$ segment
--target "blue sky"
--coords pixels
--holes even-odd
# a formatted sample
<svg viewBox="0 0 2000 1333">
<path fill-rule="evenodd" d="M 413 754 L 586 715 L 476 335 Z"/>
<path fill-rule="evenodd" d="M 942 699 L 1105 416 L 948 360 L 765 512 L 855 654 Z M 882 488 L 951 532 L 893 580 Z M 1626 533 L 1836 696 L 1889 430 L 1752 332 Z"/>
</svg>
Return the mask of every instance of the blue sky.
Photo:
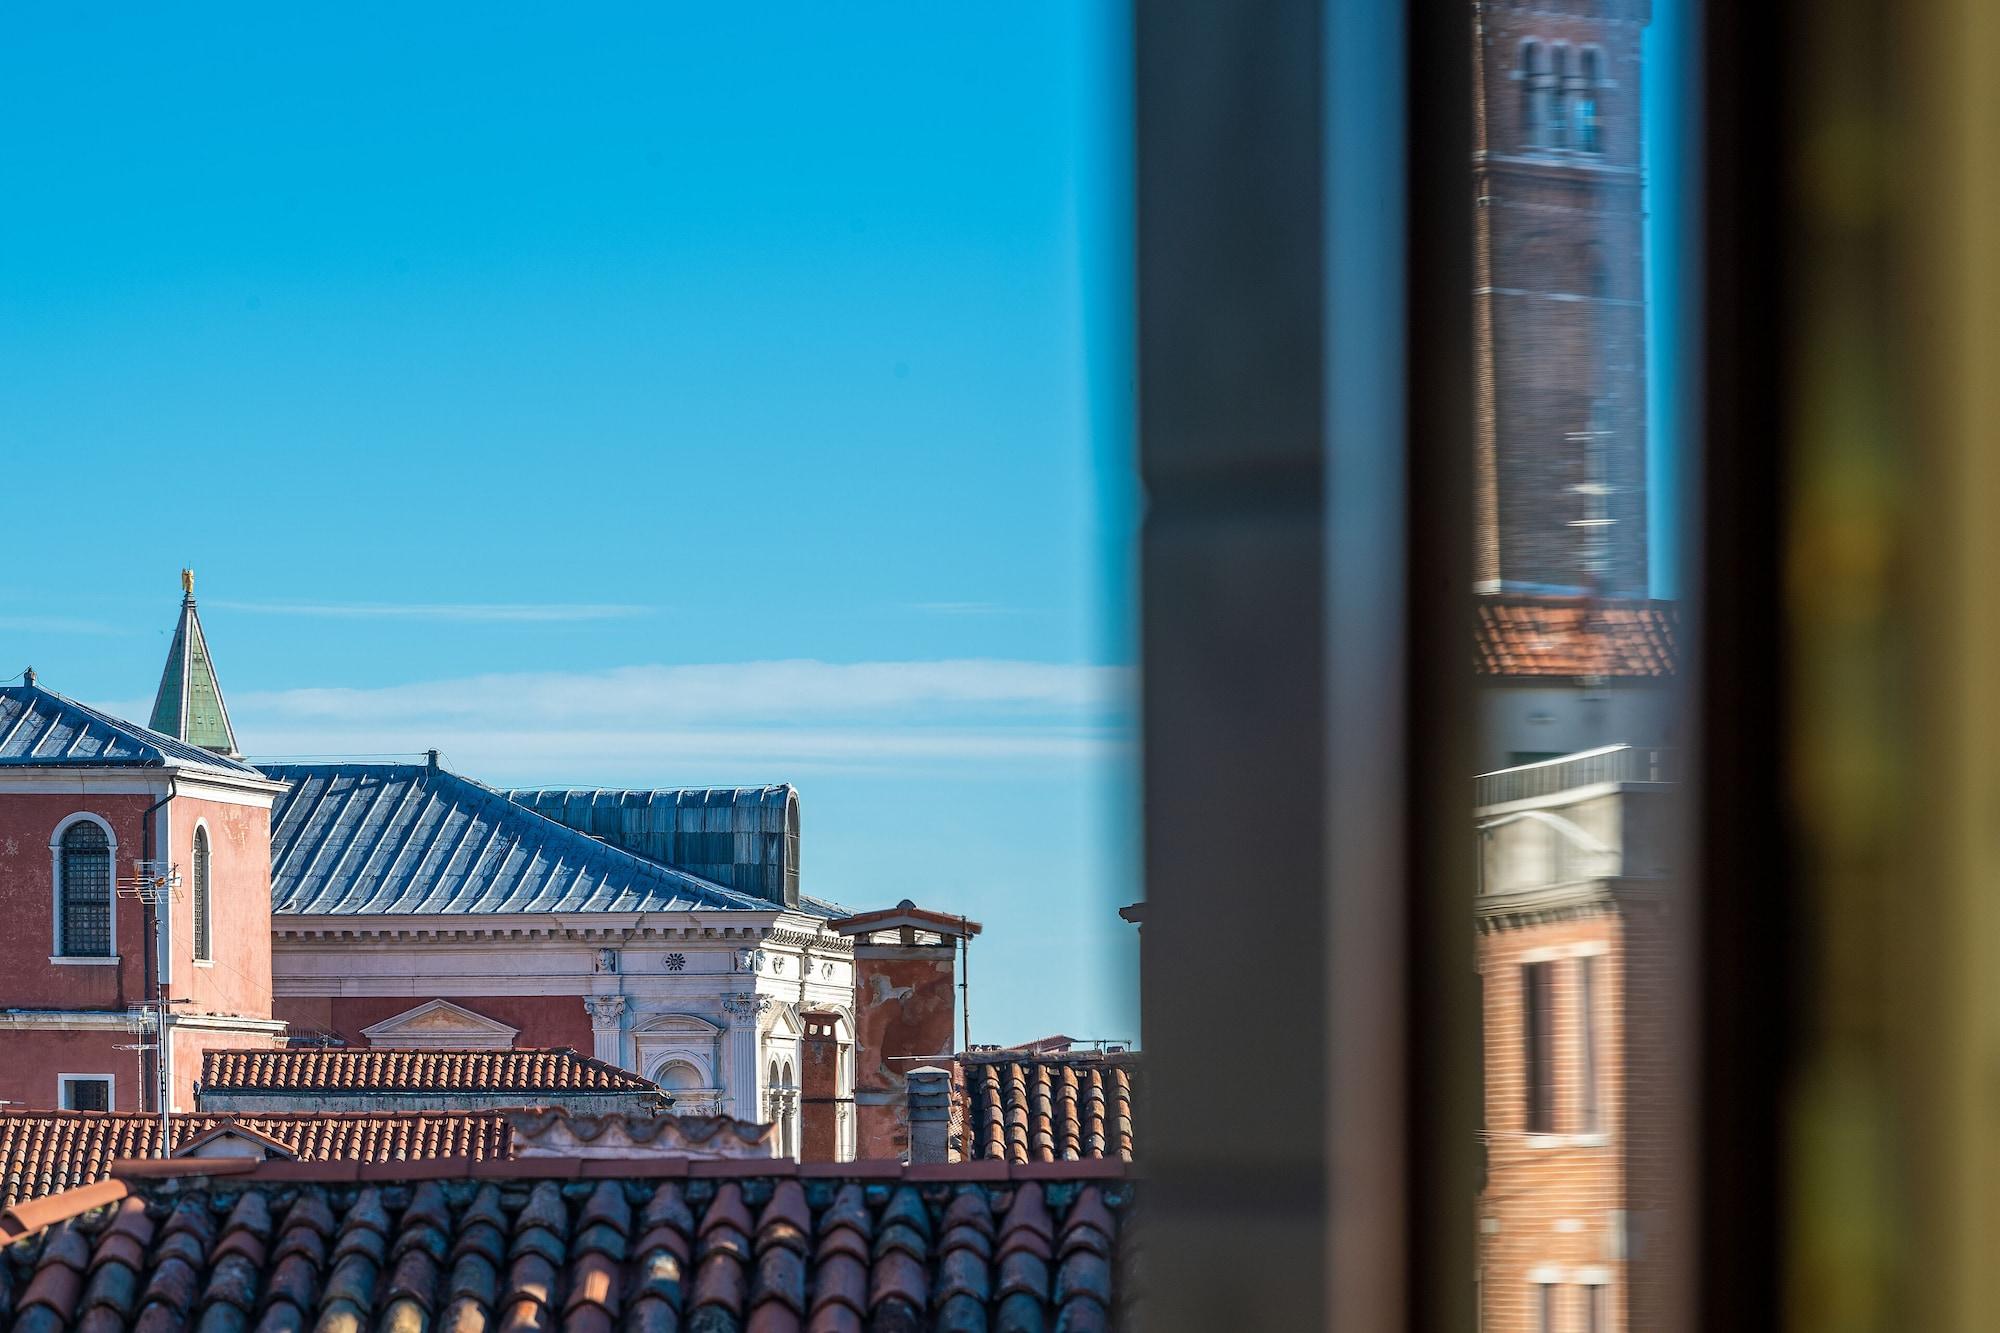
<svg viewBox="0 0 2000 1333">
<path fill-rule="evenodd" d="M 546 8 L 525 5 L 20 9 L 0 18 L 0 438 L 6 441 L 7 555 L 0 567 L 0 676 L 33 663 L 51 688 L 126 710 L 143 710 L 168 645 L 181 563 L 191 564 L 243 745 L 256 754 L 352 754 L 442 748 L 453 766 L 491 782 L 674 784 L 791 781 L 802 790 L 806 887 L 859 909 L 911 898 L 986 922 L 974 955 L 974 1040 L 1135 1035 L 1134 940 L 1114 908 L 1137 897 L 1131 758 L 1129 201 L 1122 7 L 1043 3 L 995 9 L 885 5 L 865 23 L 827 6 Z"/>
<path fill-rule="evenodd" d="M 454 767 L 494 783 L 666 784 L 794 781 L 802 790 L 808 890 L 862 909 L 907 897 L 987 923 L 974 957 L 974 1039 L 1136 1034 L 1135 940 L 1114 909 L 1138 896 L 1133 775 L 1128 91 L 1120 4 L 1050 1 L 1005 7 L 769 5 L 756 9 L 472 5 L 15 8 L 0 16 L 0 434 L 5 450 L 0 677 L 33 663 L 50 687 L 142 716 L 168 643 L 181 563 L 198 569 L 205 618 L 245 747 L 263 756 L 443 750 Z M 1681 423 L 1670 347 L 1678 139 L 1663 61 L 1687 49 L 1683 7 L 1661 0 L 1648 41 L 1653 223 L 1651 367 L 1656 585 L 1672 591 L 1670 434 Z"/>
</svg>

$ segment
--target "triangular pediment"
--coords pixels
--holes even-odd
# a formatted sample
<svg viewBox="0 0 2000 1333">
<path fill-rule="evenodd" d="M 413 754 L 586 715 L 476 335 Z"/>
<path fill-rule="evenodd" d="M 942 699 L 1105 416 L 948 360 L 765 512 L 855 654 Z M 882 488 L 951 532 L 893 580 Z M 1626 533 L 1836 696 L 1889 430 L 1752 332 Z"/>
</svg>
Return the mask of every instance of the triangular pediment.
<svg viewBox="0 0 2000 1333">
<path fill-rule="evenodd" d="M 513 1047 L 518 1029 L 446 1000 L 436 999 L 361 1029 L 371 1046 L 390 1048 L 468 1049 L 509 1049 Z"/>
</svg>

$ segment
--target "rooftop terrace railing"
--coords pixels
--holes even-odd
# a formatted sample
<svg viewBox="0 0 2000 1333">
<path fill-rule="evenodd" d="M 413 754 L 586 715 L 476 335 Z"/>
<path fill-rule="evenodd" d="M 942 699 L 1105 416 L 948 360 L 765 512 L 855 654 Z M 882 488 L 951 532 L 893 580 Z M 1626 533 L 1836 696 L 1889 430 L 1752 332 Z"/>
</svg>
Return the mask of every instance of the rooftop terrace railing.
<svg viewBox="0 0 2000 1333">
<path fill-rule="evenodd" d="M 1679 780 L 1678 751 L 1660 747 L 1643 747 L 1620 744 L 1589 750 L 1541 762 L 1494 771 L 1475 778 L 1475 806 L 1480 808 L 1519 800 L 1532 799 L 1582 787 L 1615 782 L 1669 782 Z"/>
</svg>

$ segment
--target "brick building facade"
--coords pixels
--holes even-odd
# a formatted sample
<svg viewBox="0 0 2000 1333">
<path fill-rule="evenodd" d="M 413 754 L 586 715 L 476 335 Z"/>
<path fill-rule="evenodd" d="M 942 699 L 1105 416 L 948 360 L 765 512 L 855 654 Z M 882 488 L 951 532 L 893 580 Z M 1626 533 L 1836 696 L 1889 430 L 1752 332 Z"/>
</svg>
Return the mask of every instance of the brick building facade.
<svg viewBox="0 0 2000 1333">
<path fill-rule="evenodd" d="M 1629 596 L 1647 593 L 1644 218 L 1641 123 L 1641 41 L 1650 0 L 1483 0 L 1475 5 L 1475 319 L 1477 392 L 1477 585 L 1487 591 L 1596 592 Z"/>
<path fill-rule="evenodd" d="M 1478 1212 L 1480 1326 L 1492 1333 L 1608 1333 L 1646 1326 L 1664 1256 L 1656 1237 L 1667 1184 L 1663 1077 L 1671 994 L 1664 969 L 1670 892 L 1665 858 L 1669 785 L 1655 780 L 1595 780 L 1530 796 L 1502 790 L 1477 811 L 1482 869 L 1477 915 L 1482 1037 L 1484 1167 Z M 1531 770 L 1512 770 L 1522 793 L 1548 787 Z"/>
</svg>

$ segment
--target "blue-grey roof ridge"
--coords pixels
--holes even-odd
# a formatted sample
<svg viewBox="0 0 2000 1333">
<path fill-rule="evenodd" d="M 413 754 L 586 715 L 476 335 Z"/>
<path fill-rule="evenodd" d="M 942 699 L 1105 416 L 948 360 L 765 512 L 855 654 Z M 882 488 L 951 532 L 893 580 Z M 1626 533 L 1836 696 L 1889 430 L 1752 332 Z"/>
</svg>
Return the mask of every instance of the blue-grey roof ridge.
<svg viewBox="0 0 2000 1333">
<path fill-rule="evenodd" d="M 67 765 L 191 769 L 255 779 L 265 776 L 258 769 L 102 711 L 34 683 L 0 686 L 0 767 L 49 767 Z"/>
<path fill-rule="evenodd" d="M 273 911 L 280 914 L 401 914 L 685 910 L 785 910 L 781 905 L 629 852 L 541 815 L 483 783 L 426 763 L 269 763 L 264 772 L 291 785 L 272 810 Z"/>
</svg>

